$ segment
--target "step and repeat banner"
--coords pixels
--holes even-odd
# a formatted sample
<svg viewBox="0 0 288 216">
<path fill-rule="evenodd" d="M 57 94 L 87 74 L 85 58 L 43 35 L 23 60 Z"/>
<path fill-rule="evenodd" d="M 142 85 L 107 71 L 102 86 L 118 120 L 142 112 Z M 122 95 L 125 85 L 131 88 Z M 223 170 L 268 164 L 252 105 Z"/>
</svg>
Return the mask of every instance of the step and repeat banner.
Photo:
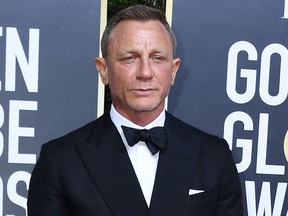
<svg viewBox="0 0 288 216">
<path fill-rule="evenodd" d="M 20 216 L 27 215 L 26 210 L 27 193 L 31 172 L 39 155 L 41 145 L 49 140 L 60 136 L 96 118 L 97 92 L 98 79 L 94 64 L 94 58 L 98 55 L 99 39 L 100 1 L 86 0 L 82 1 L 72 0 L 64 0 L 60 1 L 52 0 L 41 0 L 37 1 L 31 0 L 24 1 L 16 0 L 2 0 L 0 4 L 0 216 L 15 215 Z"/>
<path fill-rule="evenodd" d="M 233 153 L 242 184 L 245 214 L 251 216 L 288 216 L 288 208 L 287 170 L 288 164 L 288 43 L 288 0 L 189 0 L 175 0 L 173 6 L 172 26 L 178 38 L 177 56 L 182 59 L 182 64 L 175 84 L 170 93 L 168 110 L 188 123 L 206 131 L 225 138 L 228 142 Z M 39 155 L 41 145 L 49 140 L 60 136 L 96 118 L 97 106 L 98 77 L 94 64 L 94 58 L 98 55 L 99 45 L 100 13 L 100 1 L 91 0 L 35 1 L 3 0 L 0 4 L 0 216 L 27 215 L 26 206 L 28 187 L 32 170 Z"/>
<path fill-rule="evenodd" d="M 288 6 L 287 0 L 196 0 L 176 0 L 173 5 L 172 25 L 178 38 L 178 47 L 177 54 L 183 61 L 176 82 L 170 94 L 168 107 L 170 112 L 187 122 L 201 129 L 225 138 L 228 142 L 233 153 L 242 184 L 244 199 L 245 215 L 254 216 L 288 216 L 288 191 L 287 187 L 288 177 L 288 137 L 287 133 L 288 127 Z"/>
</svg>

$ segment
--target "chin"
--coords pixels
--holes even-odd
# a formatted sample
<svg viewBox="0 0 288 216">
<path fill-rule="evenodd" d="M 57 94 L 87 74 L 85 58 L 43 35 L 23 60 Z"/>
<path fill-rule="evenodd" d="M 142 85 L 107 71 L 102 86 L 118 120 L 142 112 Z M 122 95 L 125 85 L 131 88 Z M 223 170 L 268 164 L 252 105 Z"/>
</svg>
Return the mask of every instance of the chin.
<svg viewBox="0 0 288 216">
<path fill-rule="evenodd" d="M 136 111 L 141 112 L 148 112 L 156 110 L 161 108 L 162 107 L 164 106 L 160 103 L 157 103 L 153 102 L 155 103 L 135 104 L 130 104 L 130 108 L 131 108 Z"/>
</svg>

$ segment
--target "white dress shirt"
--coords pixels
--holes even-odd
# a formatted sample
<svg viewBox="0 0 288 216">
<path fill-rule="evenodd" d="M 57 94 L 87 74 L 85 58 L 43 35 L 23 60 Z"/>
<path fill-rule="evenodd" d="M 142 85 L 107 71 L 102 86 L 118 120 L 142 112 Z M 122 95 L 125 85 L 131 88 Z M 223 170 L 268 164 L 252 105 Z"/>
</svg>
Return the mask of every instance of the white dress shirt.
<svg viewBox="0 0 288 216">
<path fill-rule="evenodd" d="M 140 185 L 148 207 L 150 206 L 150 203 L 154 184 L 156 173 L 158 160 L 159 156 L 159 152 L 153 155 L 147 147 L 145 143 L 141 141 L 133 146 L 129 146 L 122 130 L 121 125 L 133 128 L 140 129 L 150 129 L 159 126 L 163 127 L 165 120 L 165 110 L 163 110 L 159 116 L 152 122 L 144 127 L 135 124 L 125 118 L 117 112 L 113 105 L 112 105 L 110 110 L 110 114 L 112 121 L 118 130 L 118 131 L 122 138 L 124 144 L 126 148 L 130 159 L 137 177 Z"/>
</svg>

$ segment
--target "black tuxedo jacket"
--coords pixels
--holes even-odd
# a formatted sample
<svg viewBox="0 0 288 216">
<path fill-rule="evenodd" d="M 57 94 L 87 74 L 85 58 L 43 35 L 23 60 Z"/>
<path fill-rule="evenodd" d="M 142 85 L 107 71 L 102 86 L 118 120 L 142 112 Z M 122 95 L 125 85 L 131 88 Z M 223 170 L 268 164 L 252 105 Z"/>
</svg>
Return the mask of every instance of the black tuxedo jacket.
<svg viewBox="0 0 288 216">
<path fill-rule="evenodd" d="M 95 121 L 65 136 L 43 145 L 40 156 L 34 169 L 31 178 L 28 199 L 28 216 L 35 216 L 211 216 L 242 216 L 242 206 L 241 187 L 233 158 L 227 144 L 224 140 L 203 132 L 177 119 L 167 112 L 165 126 L 167 134 L 167 150 L 160 152 L 156 177 L 150 207 L 148 208 L 126 149 L 118 132 L 111 120 L 108 112 Z M 192 190 L 198 190 L 203 192 L 189 195 Z"/>
</svg>

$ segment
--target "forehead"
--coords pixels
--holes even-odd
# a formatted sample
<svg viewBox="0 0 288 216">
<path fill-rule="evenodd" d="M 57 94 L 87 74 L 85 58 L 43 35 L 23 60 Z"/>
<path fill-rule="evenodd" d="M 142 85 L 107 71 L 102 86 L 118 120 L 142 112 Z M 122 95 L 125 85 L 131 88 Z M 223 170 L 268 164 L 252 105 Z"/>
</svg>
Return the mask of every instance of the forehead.
<svg viewBox="0 0 288 216">
<path fill-rule="evenodd" d="M 137 41 L 138 42 L 145 41 L 161 43 L 169 43 L 168 47 L 169 46 L 172 45 L 172 40 L 169 33 L 168 32 L 165 27 L 162 23 L 156 20 L 152 20 L 150 21 L 121 21 L 115 28 L 111 33 L 109 40 L 110 45 L 111 44 L 120 43 L 124 43 L 124 44 Z"/>
</svg>

